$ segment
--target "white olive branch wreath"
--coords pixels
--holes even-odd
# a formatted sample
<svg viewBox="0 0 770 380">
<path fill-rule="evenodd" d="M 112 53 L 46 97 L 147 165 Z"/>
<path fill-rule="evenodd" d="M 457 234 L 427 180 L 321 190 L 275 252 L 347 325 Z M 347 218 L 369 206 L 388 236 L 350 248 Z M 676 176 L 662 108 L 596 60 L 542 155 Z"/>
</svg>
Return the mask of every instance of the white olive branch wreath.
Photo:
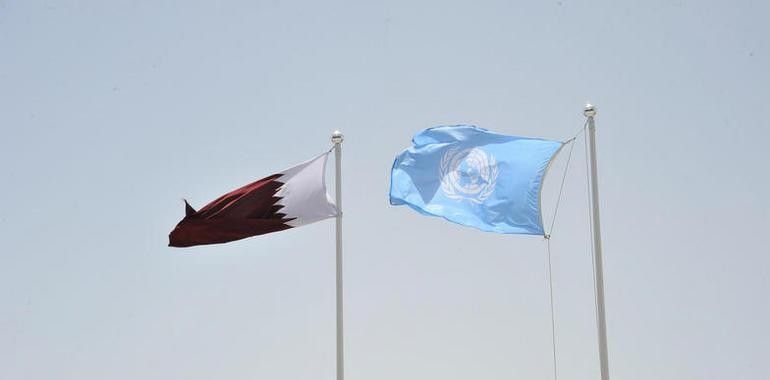
<svg viewBox="0 0 770 380">
<path fill-rule="evenodd" d="M 499 174 L 499 169 L 494 156 L 490 155 L 487 165 L 489 169 L 489 177 L 481 190 L 476 197 L 469 197 L 458 193 L 456 186 L 451 177 L 451 172 L 455 169 L 452 164 L 456 156 L 460 152 L 460 148 L 450 148 L 443 154 L 439 164 L 439 168 L 441 179 L 441 187 L 444 193 L 449 199 L 460 200 L 466 199 L 474 203 L 480 204 L 490 196 L 494 191 L 497 178 Z"/>
</svg>

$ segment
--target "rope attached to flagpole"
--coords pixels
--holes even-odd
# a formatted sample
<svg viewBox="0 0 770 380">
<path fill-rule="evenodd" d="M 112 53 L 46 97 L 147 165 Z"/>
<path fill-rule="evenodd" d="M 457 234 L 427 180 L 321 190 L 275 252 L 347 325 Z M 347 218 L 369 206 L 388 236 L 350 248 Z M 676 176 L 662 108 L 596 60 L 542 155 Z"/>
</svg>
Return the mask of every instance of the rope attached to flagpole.
<svg viewBox="0 0 770 380">
<path fill-rule="evenodd" d="M 556 203 L 552 217 L 551 224 L 548 232 L 545 236 L 549 239 L 553 231 L 556 219 L 566 180 L 566 177 L 574 148 L 575 144 L 574 143 L 575 139 L 583 132 L 579 132 L 571 138 L 565 141 L 564 144 L 570 144 L 569 152 L 560 186 L 559 192 L 557 198 Z"/>
<path fill-rule="evenodd" d="M 551 319 L 552 354 L 553 358 L 553 376 L 554 380 L 558 380 L 557 349 L 556 345 L 555 324 L 555 313 L 553 291 L 553 283 L 550 239 L 553 232 L 560 203 L 562 197 L 568 170 L 575 144 L 574 141 L 584 132 L 587 124 L 572 137 L 563 142 L 565 144 L 570 144 L 570 148 L 564 170 L 556 203 L 548 231 L 544 236 L 546 242 L 547 260 L 547 264 L 549 288 L 550 313 Z"/>
<path fill-rule="evenodd" d="M 557 369 L 557 356 L 556 349 L 555 326 L 554 300 L 553 295 L 553 284 L 552 271 L 551 258 L 550 237 L 546 237 L 547 256 L 548 270 L 549 290 L 551 325 L 552 344 L 553 366 L 553 374 L 554 380 L 558 380 Z"/>
</svg>

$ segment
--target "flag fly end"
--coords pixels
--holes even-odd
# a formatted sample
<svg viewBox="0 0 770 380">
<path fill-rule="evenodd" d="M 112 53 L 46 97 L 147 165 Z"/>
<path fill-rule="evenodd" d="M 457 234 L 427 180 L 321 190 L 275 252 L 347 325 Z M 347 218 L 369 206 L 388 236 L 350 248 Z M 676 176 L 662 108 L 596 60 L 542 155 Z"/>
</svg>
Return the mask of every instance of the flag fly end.
<svg viewBox="0 0 770 380">
<path fill-rule="evenodd" d="M 185 204 L 185 216 L 188 217 L 194 215 L 196 212 L 196 210 L 190 205 L 186 199 L 183 199 L 183 200 Z"/>
</svg>

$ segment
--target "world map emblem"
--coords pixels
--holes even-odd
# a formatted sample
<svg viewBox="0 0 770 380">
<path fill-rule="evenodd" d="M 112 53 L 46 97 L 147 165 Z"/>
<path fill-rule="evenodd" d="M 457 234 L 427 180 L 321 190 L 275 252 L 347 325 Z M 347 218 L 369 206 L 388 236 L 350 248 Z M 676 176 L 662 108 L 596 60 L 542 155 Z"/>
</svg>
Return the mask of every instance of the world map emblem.
<svg viewBox="0 0 770 380">
<path fill-rule="evenodd" d="M 439 166 L 442 192 L 449 198 L 456 200 L 466 200 L 479 204 L 483 202 L 494 192 L 499 171 L 495 157 L 478 147 L 464 149 L 454 148 L 448 149 L 443 155 Z"/>
</svg>

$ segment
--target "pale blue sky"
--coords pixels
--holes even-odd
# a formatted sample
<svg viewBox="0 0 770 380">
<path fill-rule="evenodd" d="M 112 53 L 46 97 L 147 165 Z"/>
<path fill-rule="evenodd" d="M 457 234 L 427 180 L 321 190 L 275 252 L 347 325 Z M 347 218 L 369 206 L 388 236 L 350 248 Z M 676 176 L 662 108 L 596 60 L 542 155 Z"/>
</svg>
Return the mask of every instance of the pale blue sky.
<svg viewBox="0 0 770 380">
<path fill-rule="evenodd" d="M 286 2 L 280 1 L 0 1 L 0 374 L 1 379 L 334 379 L 334 246 L 332 221 L 225 245 L 180 250 L 167 248 L 167 234 L 183 214 L 182 196 L 197 207 L 237 186 L 306 159 L 328 148 L 332 129 L 345 132 L 344 159 L 347 379 L 551 379 L 551 358 L 545 247 L 541 237 L 491 235 L 387 205 L 387 190 L 391 160 L 420 128 L 467 122 L 503 133 L 563 139 L 581 128 L 583 102 L 596 102 L 611 375 L 616 379 L 761 379 L 770 374 L 770 305 L 770 253 L 764 240 L 770 221 L 767 103 L 770 96 L 770 5 L 762 1 L 528 2 L 494 1 Z M 598 378 L 583 146 L 576 147 L 552 244 L 560 378 Z M 564 155 L 545 184 L 544 207 L 552 211 Z"/>
</svg>

